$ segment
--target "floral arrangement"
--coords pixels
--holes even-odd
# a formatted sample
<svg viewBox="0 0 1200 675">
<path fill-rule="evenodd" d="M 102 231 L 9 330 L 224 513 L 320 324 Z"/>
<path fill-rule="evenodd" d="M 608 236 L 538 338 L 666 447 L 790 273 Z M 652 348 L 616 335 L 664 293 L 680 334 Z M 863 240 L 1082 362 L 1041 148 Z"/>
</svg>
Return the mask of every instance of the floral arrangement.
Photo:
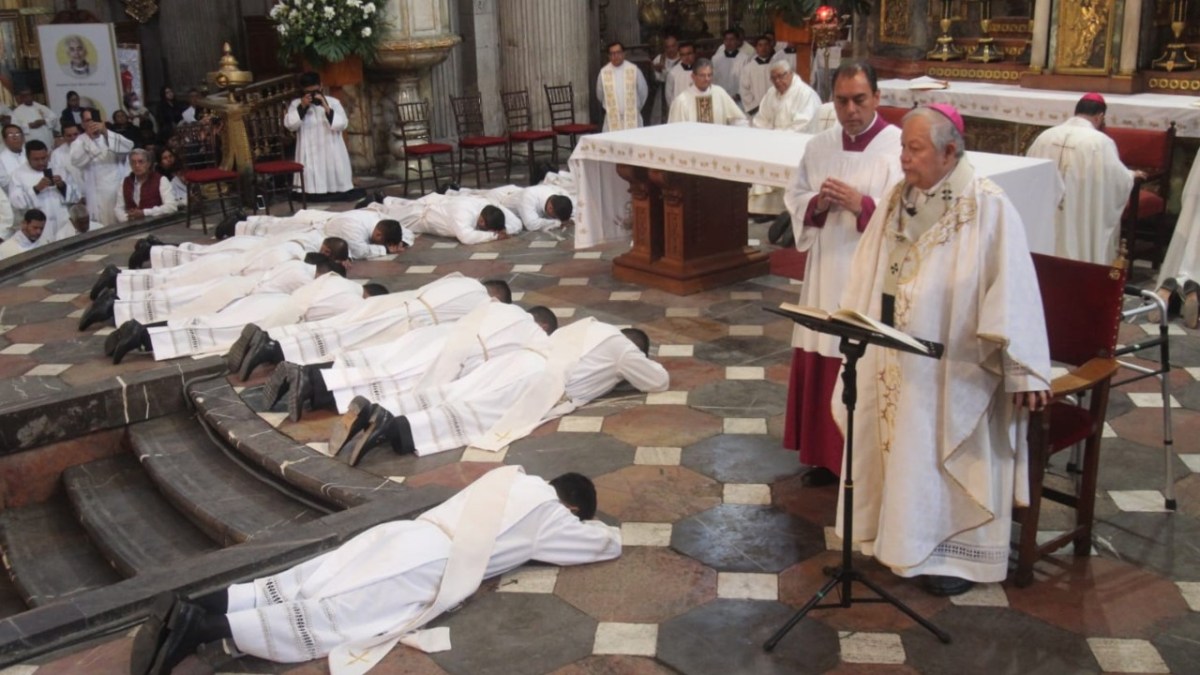
<svg viewBox="0 0 1200 675">
<path fill-rule="evenodd" d="M 381 9 L 376 2 L 360 0 L 280 0 L 270 10 L 270 17 L 275 21 L 281 44 L 280 55 L 284 61 L 298 54 L 316 67 L 339 62 L 354 54 L 367 62 L 373 62 L 382 31 L 383 20 Z"/>
</svg>

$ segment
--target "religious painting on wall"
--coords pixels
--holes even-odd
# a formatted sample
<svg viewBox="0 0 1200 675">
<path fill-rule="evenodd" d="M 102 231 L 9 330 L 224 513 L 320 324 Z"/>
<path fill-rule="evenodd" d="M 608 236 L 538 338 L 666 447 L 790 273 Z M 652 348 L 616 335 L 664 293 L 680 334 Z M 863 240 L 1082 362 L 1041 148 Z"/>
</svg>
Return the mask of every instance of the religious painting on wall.
<svg viewBox="0 0 1200 675">
<path fill-rule="evenodd" d="M 115 35 L 111 24 L 46 24 L 38 27 L 40 47 L 47 99 L 53 102 L 64 102 L 69 91 L 77 92 L 84 106 L 99 109 L 103 120 L 110 120 L 112 113 L 121 107 L 121 85 L 116 55 Z"/>
<path fill-rule="evenodd" d="M 1056 36 L 1057 43 L 1053 68 L 1056 73 L 1106 76 L 1110 73 L 1113 61 L 1112 33 L 1115 16 L 1115 0 L 1063 0 L 1059 7 Z"/>
<path fill-rule="evenodd" d="M 882 0 L 880 12 L 880 41 L 884 43 L 906 45 L 910 44 L 910 27 L 911 9 L 910 0 Z"/>
</svg>

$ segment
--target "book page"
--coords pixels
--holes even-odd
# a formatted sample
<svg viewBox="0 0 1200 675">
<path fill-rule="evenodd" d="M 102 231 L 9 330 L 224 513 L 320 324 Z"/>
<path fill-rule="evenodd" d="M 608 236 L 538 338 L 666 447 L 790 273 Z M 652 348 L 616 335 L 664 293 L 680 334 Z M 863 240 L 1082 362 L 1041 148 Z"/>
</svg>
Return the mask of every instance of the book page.
<svg viewBox="0 0 1200 675">
<path fill-rule="evenodd" d="M 929 348 L 907 334 L 883 323 L 875 320 L 855 310 L 840 309 L 830 314 L 830 319 L 879 333 L 913 348 L 923 353 L 929 354 Z"/>
<path fill-rule="evenodd" d="M 830 320 L 830 313 L 817 307 L 802 306 L 794 303 L 785 303 L 780 303 L 780 308 L 786 311 L 822 320 Z"/>
<path fill-rule="evenodd" d="M 910 90 L 939 90 L 949 88 L 949 82 L 944 80 L 940 80 L 927 76 L 923 76 L 908 81 Z"/>
</svg>

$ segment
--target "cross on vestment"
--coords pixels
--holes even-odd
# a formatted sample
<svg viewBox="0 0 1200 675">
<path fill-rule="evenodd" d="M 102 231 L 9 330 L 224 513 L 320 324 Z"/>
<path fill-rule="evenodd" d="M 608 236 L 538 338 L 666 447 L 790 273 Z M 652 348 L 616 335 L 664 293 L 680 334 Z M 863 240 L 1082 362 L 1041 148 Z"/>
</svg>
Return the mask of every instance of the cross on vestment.
<svg viewBox="0 0 1200 675">
<path fill-rule="evenodd" d="M 1066 159 L 1065 154 L 1066 151 L 1075 149 L 1075 146 L 1067 144 L 1070 139 L 1070 133 L 1060 144 L 1053 145 L 1059 149 L 1060 155 L 1057 165 L 1061 175 L 1065 175 L 1069 164 L 1064 163 Z M 1064 208 L 1065 202 L 1065 195 L 1060 200 L 1057 207 L 1060 211 Z"/>
<path fill-rule="evenodd" d="M 711 96 L 701 96 L 695 98 L 697 117 L 697 121 L 703 123 L 714 123 L 713 101 Z"/>
</svg>

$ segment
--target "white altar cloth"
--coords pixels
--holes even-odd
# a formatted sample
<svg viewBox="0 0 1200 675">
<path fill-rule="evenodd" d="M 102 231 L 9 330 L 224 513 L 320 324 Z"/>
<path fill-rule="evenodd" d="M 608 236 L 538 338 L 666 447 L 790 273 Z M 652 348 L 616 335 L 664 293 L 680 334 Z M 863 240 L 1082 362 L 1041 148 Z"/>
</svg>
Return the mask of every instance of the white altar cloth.
<svg viewBox="0 0 1200 675">
<path fill-rule="evenodd" d="M 582 136 L 568 163 L 580 189 L 575 218 L 575 248 L 585 248 L 613 241 L 627 240 L 631 237 L 627 221 L 631 210 L 628 184 L 616 174 L 616 164 L 625 164 L 785 188 L 791 181 L 811 135 L 773 130 L 694 123 L 679 123 Z M 1046 160 L 969 151 L 968 156 L 979 173 L 992 179 L 1010 196 L 1022 218 L 1032 252 L 1054 253 L 1053 214 L 1064 189 L 1054 164 Z"/>
<path fill-rule="evenodd" d="M 946 90 L 909 90 L 909 81 L 901 79 L 880 80 L 881 102 L 885 105 L 903 107 L 932 103 L 951 103 L 965 116 L 1050 127 L 1059 124 L 1074 115 L 1074 107 L 1083 93 L 1021 88 L 1016 85 L 953 81 Z M 1173 120 L 1179 137 L 1200 137 L 1200 108 L 1191 105 L 1198 100 L 1190 96 L 1143 93 L 1132 95 L 1104 94 L 1107 105 L 1106 123 L 1110 126 L 1165 130 Z"/>
</svg>

